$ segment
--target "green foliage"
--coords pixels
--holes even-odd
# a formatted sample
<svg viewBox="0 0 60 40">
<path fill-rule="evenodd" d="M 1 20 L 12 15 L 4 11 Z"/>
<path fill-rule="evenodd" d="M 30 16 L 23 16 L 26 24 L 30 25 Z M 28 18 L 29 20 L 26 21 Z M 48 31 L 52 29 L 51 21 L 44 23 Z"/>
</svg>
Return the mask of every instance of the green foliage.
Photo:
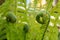
<svg viewBox="0 0 60 40">
<path fill-rule="evenodd" d="M 59 11 L 60 9 L 59 9 L 60 7 L 59 6 L 60 5 L 60 1 L 57 3 L 57 6 L 54 7 L 52 8 L 51 8 L 53 0 L 46 0 L 47 1 L 47 5 L 46 8 L 44 10 L 47 10 L 42 12 L 42 11 L 39 10 L 38 11 L 36 6 L 38 2 L 38 0 L 34 0 L 34 8 L 31 7 L 30 5 L 27 9 L 27 4 L 26 4 L 26 0 L 6 0 L 5 3 L 0 6 L 0 14 L 1 14 L 1 17 L 0 17 L 0 40 L 7 39 L 7 40 L 58 40 L 58 29 L 57 29 L 57 25 L 56 25 L 58 21 L 60 23 L 59 21 L 60 21 L 60 20 L 58 20 L 58 15 L 60 16 L 59 12 L 60 13 L 60 11 Z M 40 24 L 36 21 L 36 16 L 39 15 L 39 18 L 38 18 L 39 21 L 41 20 L 39 19 L 40 18 L 40 16 L 42 16 L 43 15 L 43 17 L 42 18 L 44 18 L 42 19 L 44 23 L 45 22 L 45 24 Z M 54 16 L 56 19 L 55 20 L 54 19 L 49 19 L 49 13 L 50 13 L 50 18 L 51 16 Z M 55 25 L 52 26 L 50 24 L 51 22 Z M 6 21 L 6 15 L 9 22 Z M 12 12 L 12 13 L 8 13 L 8 12 Z M 43 14 L 46 14 L 47 16 L 44 15 Z M 29 9 L 32 8 L 33 10 Z M 50 21 L 50 23 L 47 22 Z M 13 22 L 12 24 L 11 22 Z M 47 26 L 47 24 L 49 25 Z M 1 36 L 2 34 L 3 36 Z M 46 12 L 49 12 L 49 13 Z M 37 14 L 40 13 L 40 14 Z M 2 30 L 2 29 L 4 29 Z M 5 34 L 5 33 L 7 33 Z M 58 14 L 57 14 L 58 13 Z M 7 14 L 7 15 L 6 14 Z M 41 15 L 42 14 L 42 15 Z M 16 16 L 16 17 L 15 17 Z M 26 33 L 25 33 L 26 32 Z M 4 35 L 3 34 L 4 34 Z"/>
<path fill-rule="evenodd" d="M 58 35 L 58 40 L 60 40 L 60 31 Z"/>
<path fill-rule="evenodd" d="M 4 17 L 0 17 L 0 40 L 8 39 L 7 38 L 7 34 L 6 36 L 7 32 L 6 27 L 7 29 L 6 25 L 7 25 L 5 20 Z"/>
</svg>

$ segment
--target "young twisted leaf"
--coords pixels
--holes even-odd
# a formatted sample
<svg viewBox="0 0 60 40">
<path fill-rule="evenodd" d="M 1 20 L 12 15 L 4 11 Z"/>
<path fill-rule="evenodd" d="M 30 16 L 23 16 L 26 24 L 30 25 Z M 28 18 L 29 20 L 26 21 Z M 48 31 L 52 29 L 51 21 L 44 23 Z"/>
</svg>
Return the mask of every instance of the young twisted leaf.
<svg viewBox="0 0 60 40">
<path fill-rule="evenodd" d="M 45 24 L 48 22 L 49 18 L 49 16 L 50 16 L 48 12 L 44 10 L 41 10 L 37 16 L 36 15 L 36 20 L 38 23 Z"/>
<path fill-rule="evenodd" d="M 16 21 L 16 16 L 14 14 L 10 13 L 8 13 L 6 17 L 6 19 L 8 22 L 15 23 Z"/>
<path fill-rule="evenodd" d="M 26 24 L 25 24 L 23 29 L 26 34 L 29 30 L 29 26 Z"/>
</svg>

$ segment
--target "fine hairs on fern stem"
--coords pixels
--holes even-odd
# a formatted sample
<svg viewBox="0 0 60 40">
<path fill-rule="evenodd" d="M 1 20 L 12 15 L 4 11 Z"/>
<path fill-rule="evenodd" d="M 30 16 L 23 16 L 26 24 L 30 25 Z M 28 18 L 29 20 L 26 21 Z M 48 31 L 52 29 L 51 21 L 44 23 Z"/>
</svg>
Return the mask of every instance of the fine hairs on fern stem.
<svg viewBox="0 0 60 40">
<path fill-rule="evenodd" d="M 43 35 L 42 34 L 42 39 L 40 40 L 43 40 L 48 27 L 50 20 L 50 16 L 49 14 L 49 19 L 45 29 Z"/>
</svg>

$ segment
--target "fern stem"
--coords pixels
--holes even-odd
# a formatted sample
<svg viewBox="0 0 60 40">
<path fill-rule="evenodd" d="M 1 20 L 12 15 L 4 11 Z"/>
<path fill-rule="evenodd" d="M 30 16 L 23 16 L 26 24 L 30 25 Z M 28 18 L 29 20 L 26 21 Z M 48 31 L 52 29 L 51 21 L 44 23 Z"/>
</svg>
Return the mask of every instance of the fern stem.
<svg viewBox="0 0 60 40">
<path fill-rule="evenodd" d="M 50 20 L 50 16 L 49 14 L 49 19 L 44 32 L 42 36 L 42 39 L 40 40 L 43 40 L 48 27 Z"/>
</svg>

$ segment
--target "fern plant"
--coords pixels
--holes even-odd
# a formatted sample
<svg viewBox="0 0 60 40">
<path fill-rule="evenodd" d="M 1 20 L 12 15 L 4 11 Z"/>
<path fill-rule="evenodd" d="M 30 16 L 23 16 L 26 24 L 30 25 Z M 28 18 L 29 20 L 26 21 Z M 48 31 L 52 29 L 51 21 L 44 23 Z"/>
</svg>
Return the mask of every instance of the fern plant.
<svg viewBox="0 0 60 40">
<path fill-rule="evenodd" d="M 52 8 L 52 3 L 53 3 L 53 0 L 46 0 L 47 4 L 45 5 L 46 7 L 45 7 L 41 5 L 41 2 L 42 0 L 39 0 L 40 1 L 40 5 L 39 8 L 37 8 L 38 0 L 34 0 L 33 3 L 31 4 L 31 1 L 30 4 L 27 5 L 27 0 L 5 0 L 5 2 L 2 5 L 0 5 L 0 40 L 58 40 L 58 29 L 57 29 L 57 25 L 56 24 L 57 24 L 57 22 L 59 22 L 59 20 L 58 20 L 58 16 L 60 12 L 59 12 L 59 3 L 60 1 L 57 3 L 57 6 L 56 6 Z M 41 9 L 43 9 L 47 11 L 50 13 L 50 17 L 53 17 L 53 16 L 56 17 L 56 19 L 52 19 L 52 18 L 50 18 L 50 23 L 48 24 L 48 26 L 46 26 L 46 24 L 40 24 L 36 21 L 36 16 L 37 16 L 37 14 L 40 12 Z M 15 19 L 16 21 L 13 24 L 12 21 L 14 21 L 15 16 L 17 18 Z M 7 18 L 7 14 L 9 14 L 8 16 L 8 18 Z M 11 15 L 9 14 L 10 13 L 14 15 Z M 54 12 L 58 12 L 58 14 Z M 49 20 L 47 19 L 47 17 L 45 19 Z M 6 19 L 8 19 L 8 21 Z M 51 25 L 53 23 L 53 25 Z M 45 15 L 44 16 L 45 17 Z M 29 6 L 28 6 L 29 5 Z M 58 8 L 57 8 L 58 7 Z M 9 18 L 9 19 L 8 18 Z M 44 21 L 45 22 L 45 21 Z M 47 23 L 47 22 L 46 23 Z"/>
</svg>

